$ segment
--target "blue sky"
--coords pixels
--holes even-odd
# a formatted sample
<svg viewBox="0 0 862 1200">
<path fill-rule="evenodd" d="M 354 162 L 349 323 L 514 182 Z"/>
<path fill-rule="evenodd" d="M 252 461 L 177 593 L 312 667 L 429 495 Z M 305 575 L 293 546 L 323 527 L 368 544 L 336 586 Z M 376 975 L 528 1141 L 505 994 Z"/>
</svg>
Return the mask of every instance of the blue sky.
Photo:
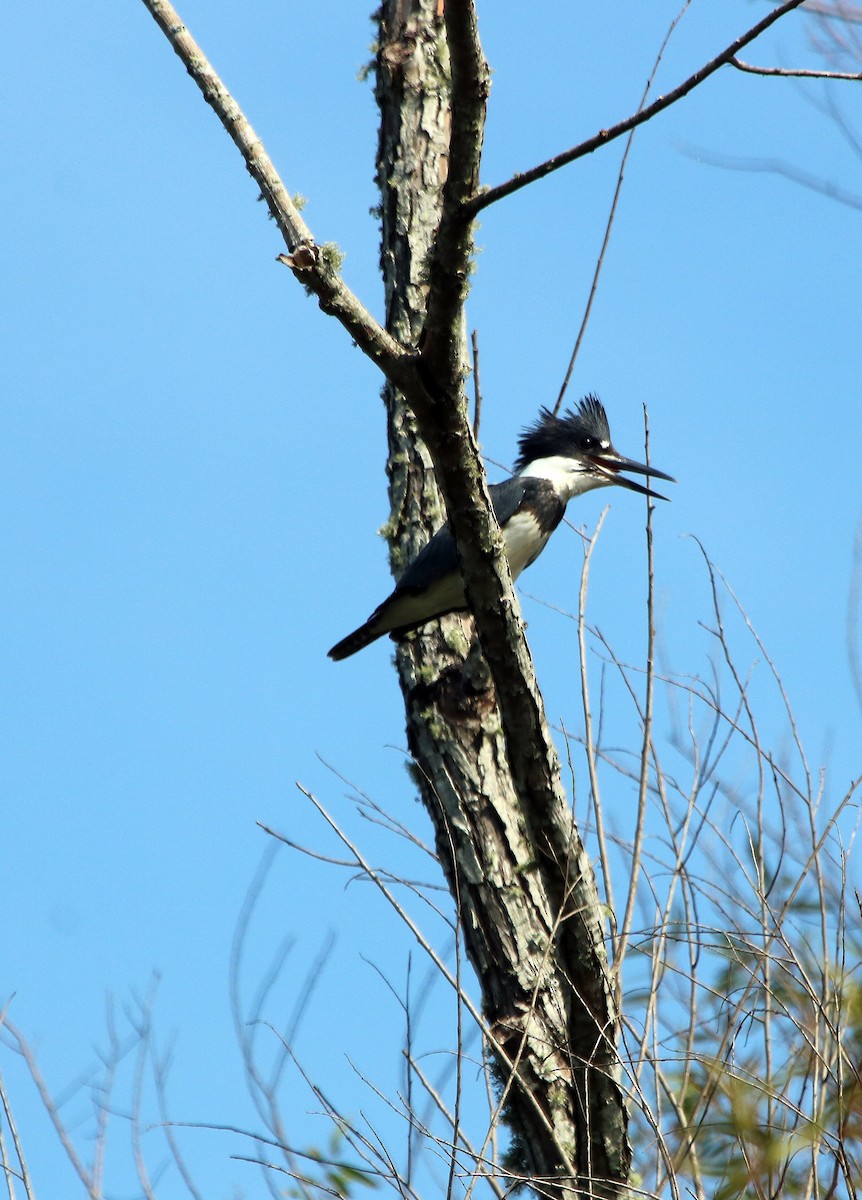
<svg viewBox="0 0 862 1200">
<path fill-rule="evenodd" d="M 227 1005 L 228 960 L 234 923 L 267 842 L 258 820 L 328 854 L 339 848 L 295 783 L 313 790 L 378 860 L 403 862 L 404 846 L 357 816 L 345 778 L 429 838 L 405 768 L 403 718 L 387 642 L 336 666 L 324 654 L 386 595 L 384 418 L 375 371 L 274 260 L 283 248 L 233 148 L 140 3 L 97 0 L 85 10 L 46 0 L 7 22 L 3 66 L 7 168 L 1 180 L 7 305 L 2 328 L 2 696 L 4 741 L 0 833 L 3 921 L 0 1001 L 34 1042 L 49 1084 L 59 1092 L 87 1066 L 103 1037 L 106 993 L 123 1002 L 161 972 L 156 1019 L 162 1037 L 176 1036 L 170 1103 L 180 1119 L 252 1125 Z M 593 316 L 569 394 L 600 393 L 620 452 L 642 457 L 642 405 L 649 407 L 652 460 L 680 481 L 655 518 L 660 635 L 667 664 L 684 675 L 708 671 L 709 586 L 693 533 L 731 582 L 781 672 L 814 768 L 824 765 L 836 797 L 859 770 L 860 715 L 847 664 L 846 624 L 854 539 L 859 519 L 861 214 L 772 174 L 720 169 L 719 157 L 774 158 L 858 192 L 859 163 L 820 106 L 824 85 L 744 76 L 727 69 L 637 134 Z M 279 4 L 189 0 L 180 11 L 258 131 L 318 239 L 341 244 L 348 284 L 380 316 L 373 169 L 376 115 L 370 84 L 357 81 L 373 35 L 363 4 Z M 494 462 L 512 462 L 518 430 L 556 397 L 586 297 L 622 150 L 618 144 L 483 212 L 469 324 L 479 330 L 484 399 L 482 449 Z M 524 21 L 521 6 L 482 5 L 481 34 L 494 74 L 482 180 L 495 184 L 634 110 L 676 4 L 580 6 L 549 3 L 540 28 Z M 399 1011 L 367 958 L 401 986 L 412 941 L 368 888 L 329 866 L 283 851 L 262 897 L 246 963 L 249 990 L 284 935 L 295 938 L 280 1003 L 286 1013 L 330 930 L 339 932 L 299 1049 L 321 1078 L 357 1110 L 366 1096 L 345 1055 L 388 1087 L 398 1078 Z M 570 518 L 591 527 L 610 503 L 591 574 L 590 615 L 625 660 L 643 656 L 644 508 L 632 494 L 602 492 L 579 501 Z M 580 719 L 575 626 L 535 599 L 521 600 L 549 717 L 575 729 Z M 761 16 L 764 5 L 694 2 L 669 45 L 656 87 L 666 91 Z M 73 1194 L 71 1179 L 16 1060 L 1 1058 L 40 1194 Z M 582 542 L 564 528 L 521 585 L 547 605 L 576 608 Z M 252 1168 L 224 1160 L 243 1146 L 198 1130 L 185 1145 L 202 1185 L 213 1195 L 257 1187 Z M 814 65 L 806 21 L 792 16 L 746 52 L 757 63 Z M 299 1144 L 325 1138 L 299 1091 L 291 1112 Z M 831 95 L 859 129 L 858 89 L 835 83 Z M 776 745 L 787 737 L 784 715 L 767 699 L 763 725 Z M 429 1044 L 444 1044 L 454 1018 L 441 1003 L 429 1030 Z M 116 1185 L 130 1192 L 117 1129 Z M 184 1194 L 169 1176 L 160 1195 Z M 634 796 L 619 790 L 620 820 Z"/>
</svg>

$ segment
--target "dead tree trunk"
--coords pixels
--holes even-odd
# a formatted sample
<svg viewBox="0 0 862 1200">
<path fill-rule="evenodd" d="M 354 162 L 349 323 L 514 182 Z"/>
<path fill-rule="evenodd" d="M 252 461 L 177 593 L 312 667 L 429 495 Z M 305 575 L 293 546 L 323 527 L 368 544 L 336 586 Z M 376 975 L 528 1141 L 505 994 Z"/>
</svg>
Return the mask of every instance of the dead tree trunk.
<svg viewBox="0 0 862 1200">
<path fill-rule="evenodd" d="M 521 631 L 516 650 L 528 676 L 527 697 L 504 703 L 494 675 L 472 641 L 473 619 L 449 617 L 399 645 L 397 661 L 417 782 L 435 828 L 438 851 L 460 913 L 466 947 L 480 983 L 489 1044 L 498 1066 L 518 1172 L 551 1196 L 575 1190 L 601 1196 L 617 1194 L 627 1182 L 630 1157 L 616 1051 L 617 1015 L 604 952 L 602 912 L 592 870 L 575 827 Z M 459 88 L 487 89 L 487 71 L 480 50 L 471 58 L 469 32 L 456 46 L 453 24 L 470 15 L 470 6 L 453 0 L 444 20 L 441 0 L 384 0 L 379 16 L 377 95 L 381 116 L 378 170 L 382 207 L 381 259 L 386 291 L 387 330 L 403 345 L 419 347 L 429 335 L 428 298 L 441 221 L 445 217 L 452 139 L 471 102 L 459 109 Z M 433 469 L 441 476 L 456 537 L 461 510 L 457 493 L 459 440 L 466 441 L 463 384 L 467 369 L 462 307 L 441 368 L 426 386 L 438 405 L 433 416 L 388 384 L 385 394 L 389 420 L 390 542 L 395 574 L 442 521 L 443 511 Z M 482 604 L 473 603 L 482 629 Z M 475 190 L 476 179 L 458 184 Z"/>
</svg>

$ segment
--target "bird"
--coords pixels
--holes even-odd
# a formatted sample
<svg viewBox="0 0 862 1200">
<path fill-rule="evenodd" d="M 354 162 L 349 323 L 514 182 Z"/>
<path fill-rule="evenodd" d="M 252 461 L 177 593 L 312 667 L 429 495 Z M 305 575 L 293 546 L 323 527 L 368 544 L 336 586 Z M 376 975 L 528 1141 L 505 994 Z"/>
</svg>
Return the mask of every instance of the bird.
<svg viewBox="0 0 862 1200">
<path fill-rule="evenodd" d="M 675 483 L 673 477 L 657 469 L 622 457 L 612 445 L 608 420 L 604 406 L 595 394 L 589 394 L 560 417 L 544 407 L 535 423 L 524 430 L 519 439 L 514 475 L 489 487 L 490 500 L 500 526 L 513 579 L 534 562 L 561 521 L 570 499 L 595 488 L 616 485 L 662 500 L 667 498 L 621 474 L 622 470 Z M 334 662 L 348 658 L 387 633 L 399 637 L 440 616 L 468 608 L 456 542 L 447 524 L 437 531 L 405 569 L 392 592 L 360 627 L 335 644 L 327 653 Z"/>
</svg>

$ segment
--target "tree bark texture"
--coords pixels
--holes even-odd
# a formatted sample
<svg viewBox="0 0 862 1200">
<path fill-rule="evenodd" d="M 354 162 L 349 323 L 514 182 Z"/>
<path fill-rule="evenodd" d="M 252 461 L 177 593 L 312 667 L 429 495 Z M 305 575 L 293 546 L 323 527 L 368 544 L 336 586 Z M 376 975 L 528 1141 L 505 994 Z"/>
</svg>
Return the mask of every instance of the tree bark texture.
<svg viewBox="0 0 862 1200">
<path fill-rule="evenodd" d="M 417 782 L 435 828 L 438 852 L 459 910 L 466 947 L 480 983 L 491 1051 L 498 1065 L 507 1118 L 523 1177 L 546 1194 L 617 1195 L 628 1179 L 630 1156 L 616 1050 L 617 1018 L 603 942 L 604 921 L 593 873 L 574 824 L 522 634 L 515 649 L 530 681 L 525 705 L 501 708 L 491 672 L 476 643 L 472 617 L 448 617 L 400 643 L 397 661 Z M 381 116 L 377 169 L 382 201 L 381 259 L 386 291 L 387 330 L 404 346 L 422 348 L 426 362 L 441 363 L 426 387 L 442 408 L 425 410 L 387 383 L 391 519 L 388 532 L 396 576 L 444 518 L 434 467 L 442 474 L 450 521 L 465 555 L 458 488 L 471 486 L 457 466 L 466 413 L 454 414 L 450 428 L 446 405 L 464 407 L 463 380 L 467 372 L 463 306 L 467 272 L 450 271 L 446 253 L 456 262 L 470 225 L 446 228 L 445 189 L 455 187 L 461 196 L 475 194 L 478 178 L 449 176 L 450 156 L 458 163 L 457 138 L 481 142 L 482 89 L 487 90 L 487 69 L 468 26 L 473 7 L 462 0 L 447 0 L 467 33 L 462 44 L 453 44 L 452 11 L 444 22 L 441 0 L 385 0 L 379 13 L 377 95 Z M 457 87 L 476 86 L 475 103 L 452 107 L 453 65 Z M 512 609 L 511 581 L 504 565 L 502 601 Z"/>
</svg>

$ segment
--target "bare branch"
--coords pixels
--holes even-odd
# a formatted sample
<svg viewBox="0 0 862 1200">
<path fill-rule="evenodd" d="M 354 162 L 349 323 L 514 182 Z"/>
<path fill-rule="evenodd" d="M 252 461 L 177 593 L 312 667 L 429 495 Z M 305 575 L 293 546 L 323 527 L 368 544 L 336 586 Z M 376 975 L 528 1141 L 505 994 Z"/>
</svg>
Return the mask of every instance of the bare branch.
<svg viewBox="0 0 862 1200">
<path fill-rule="evenodd" d="M 752 42 L 783 16 L 800 7 L 806 0 L 786 0 L 745 33 L 674 89 L 659 98 L 652 104 L 613 126 L 602 130 L 591 138 L 527 171 L 517 174 L 505 183 L 489 189 L 467 201 L 464 208 L 466 214 L 473 218 L 483 209 L 557 170 L 591 153 L 650 120 L 659 113 L 683 98 L 723 66 L 729 64 L 742 48 Z"/>
<path fill-rule="evenodd" d="M 321 309 L 337 318 L 362 350 L 390 377 L 401 376 L 397 363 L 406 351 L 375 320 L 343 282 L 337 268 L 338 253 L 331 248 L 318 246 L 252 126 L 168 0 L 142 0 L 240 152 L 250 173 L 257 183 L 290 253 L 279 257 L 293 272 L 297 279 L 317 296 Z"/>
<path fill-rule="evenodd" d="M 622 187 L 627 161 L 633 142 L 635 130 L 633 127 L 628 136 L 619 169 L 614 193 L 602 243 L 595 268 L 587 302 L 566 373 L 553 411 L 555 415 L 559 412 L 574 369 L 575 363 L 587 328 L 614 222 Z M 638 106 L 638 112 L 642 111 L 664 53 L 672 34 L 690 5 L 692 0 L 685 0 L 683 6 L 671 22 L 661 44 Z"/>
<path fill-rule="evenodd" d="M 862 209 L 862 195 L 850 191 L 837 184 L 817 177 L 780 159 L 773 158 L 757 159 L 717 155 L 699 150 L 695 152 L 699 160 L 722 169 L 771 174 L 778 175 L 841 204 L 857 210 Z"/>
<path fill-rule="evenodd" d="M 799 78 L 830 79 L 834 80 L 855 81 L 862 81 L 862 72 L 856 73 L 851 73 L 811 69 L 792 68 L 764 67 L 750 64 L 735 56 L 729 61 L 732 65 L 741 71 L 763 76 Z"/>
<path fill-rule="evenodd" d="M 473 435 L 478 444 L 481 419 L 482 397 L 480 374 L 480 362 L 478 330 L 474 329 L 471 335 L 473 373 L 474 409 L 473 426 Z"/>
<path fill-rule="evenodd" d="M 152 1067 L 161 1127 L 172 1156 L 185 1186 L 193 1200 L 203 1200 L 203 1196 L 196 1186 L 174 1133 L 173 1123 L 169 1114 L 167 1102 L 167 1079 L 170 1060 L 170 1054 L 157 1055 L 154 1046 L 152 1052 Z"/>
<path fill-rule="evenodd" d="M 16 1125 L 3 1080 L 0 1075 L 0 1105 L 5 1116 L 5 1122 L 11 1136 L 18 1164 L 17 1172 L 10 1164 L 7 1157 L 6 1146 L 2 1128 L 0 1128 L 0 1168 L 3 1172 L 9 1200 L 14 1200 L 15 1191 L 13 1179 L 18 1178 L 23 1185 L 27 1200 L 35 1200 L 32 1183 L 22 1145 L 20 1141 Z M 4 1014 L 0 1014 L 1 1023 Z"/>
<path fill-rule="evenodd" d="M 429 288 L 422 360 L 438 387 L 444 388 L 451 403 L 459 393 L 464 365 L 461 324 L 463 304 L 468 290 L 468 267 L 473 248 L 471 221 L 462 215 L 463 204 L 477 191 L 487 102 L 490 86 L 490 73 L 479 40 L 474 0 L 451 0 L 445 4 L 444 15 L 451 67 L 451 128 L 447 179 L 443 191 L 442 211 L 429 273 Z"/>
<path fill-rule="evenodd" d="M 807 0 L 806 12 L 831 20 L 839 21 L 843 23 L 853 23 L 862 24 L 862 7 L 847 3 L 843 0 Z"/>
<path fill-rule="evenodd" d="M 16 1049 L 23 1058 L 29 1073 L 37 1089 L 42 1103 L 50 1119 L 58 1138 L 69 1161 L 91 1200 L 100 1200 L 100 1193 L 95 1190 L 92 1174 L 80 1158 L 60 1114 L 56 1103 L 45 1081 L 31 1047 L 21 1032 L 7 1020 L 3 1024 L 14 1040 Z"/>
</svg>

